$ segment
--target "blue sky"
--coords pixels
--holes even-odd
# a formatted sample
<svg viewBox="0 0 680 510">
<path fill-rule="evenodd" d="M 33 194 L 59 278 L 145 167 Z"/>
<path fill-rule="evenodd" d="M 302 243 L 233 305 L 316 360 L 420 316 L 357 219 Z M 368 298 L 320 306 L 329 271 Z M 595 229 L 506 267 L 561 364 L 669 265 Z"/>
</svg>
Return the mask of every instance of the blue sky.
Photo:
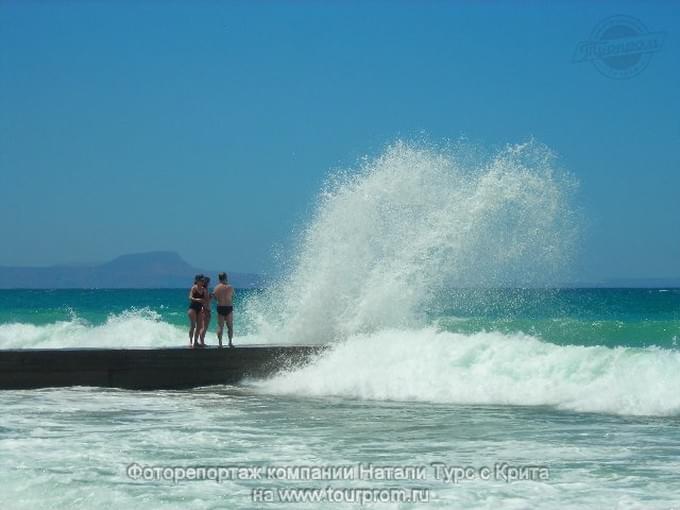
<svg viewBox="0 0 680 510">
<path fill-rule="evenodd" d="M 32 265 L 103 261 L 124 253 L 162 249 L 177 251 L 194 265 L 241 271 L 263 271 L 272 268 L 272 246 L 285 242 L 309 214 L 313 198 L 330 169 L 352 165 L 364 154 L 377 154 L 394 139 L 416 137 L 425 132 L 433 142 L 463 136 L 490 147 L 534 137 L 558 152 L 562 164 L 580 180 L 578 202 L 586 219 L 585 235 L 576 266 L 583 278 L 680 276 L 680 10 L 675 2 L 220 2 L 102 1 L 40 2 L 0 0 L 0 251 L 0 265 Z M 664 45 L 642 73 L 625 81 L 603 76 L 591 63 L 571 63 L 577 43 L 587 39 L 600 20 L 617 13 L 635 16 L 652 32 L 666 32 Z"/>
</svg>

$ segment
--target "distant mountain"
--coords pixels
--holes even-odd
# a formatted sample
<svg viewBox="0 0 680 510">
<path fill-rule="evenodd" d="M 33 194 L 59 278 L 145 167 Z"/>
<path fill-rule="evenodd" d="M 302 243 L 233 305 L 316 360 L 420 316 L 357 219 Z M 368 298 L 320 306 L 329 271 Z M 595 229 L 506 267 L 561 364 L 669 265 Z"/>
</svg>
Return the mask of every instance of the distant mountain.
<svg viewBox="0 0 680 510">
<path fill-rule="evenodd" d="M 91 266 L 12 267 L 0 266 L 0 288 L 181 288 L 191 286 L 195 274 L 203 273 L 211 277 L 212 282 L 216 282 L 218 272 L 193 267 L 174 252 L 151 252 L 144 253 L 124 255 L 104 264 Z M 260 275 L 249 273 L 233 273 L 227 271 L 231 285 L 240 288 L 249 288 L 261 286 L 263 280 Z"/>
<path fill-rule="evenodd" d="M 563 282 L 557 287 L 570 288 L 649 288 L 653 289 L 676 288 L 680 288 L 680 277 L 669 277 L 663 278 L 657 277 L 655 278 L 610 278 L 597 281 L 581 281 Z"/>
<path fill-rule="evenodd" d="M 614 278 L 605 280 L 600 286 L 606 287 L 623 288 L 680 288 L 680 278 L 676 277 L 667 277 L 665 278 Z"/>
</svg>

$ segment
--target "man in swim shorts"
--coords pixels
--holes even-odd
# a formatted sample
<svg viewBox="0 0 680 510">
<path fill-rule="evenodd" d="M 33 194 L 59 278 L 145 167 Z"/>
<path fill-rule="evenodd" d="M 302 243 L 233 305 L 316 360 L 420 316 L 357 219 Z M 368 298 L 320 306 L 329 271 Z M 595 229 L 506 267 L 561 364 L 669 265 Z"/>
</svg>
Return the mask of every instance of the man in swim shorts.
<svg viewBox="0 0 680 510">
<path fill-rule="evenodd" d="M 213 293 L 217 301 L 218 325 L 217 333 L 220 349 L 222 346 L 222 340 L 224 324 L 226 322 L 228 330 L 229 347 L 233 347 L 232 339 L 233 337 L 233 306 L 234 288 L 228 284 L 228 276 L 224 271 L 218 274 L 219 283 L 214 289 Z"/>
</svg>

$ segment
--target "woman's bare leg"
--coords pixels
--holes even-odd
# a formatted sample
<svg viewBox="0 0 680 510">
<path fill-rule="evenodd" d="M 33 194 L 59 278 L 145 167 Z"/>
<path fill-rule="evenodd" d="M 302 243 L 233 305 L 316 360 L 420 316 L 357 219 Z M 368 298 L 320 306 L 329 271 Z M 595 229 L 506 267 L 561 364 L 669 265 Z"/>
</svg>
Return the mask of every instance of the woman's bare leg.
<svg viewBox="0 0 680 510">
<path fill-rule="evenodd" d="M 204 314 L 196 312 L 196 327 L 194 331 L 193 341 L 193 345 L 194 347 L 198 346 L 202 325 L 203 320 L 202 319 L 202 315 Z"/>
<path fill-rule="evenodd" d="M 201 345 L 205 345 L 204 341 L 211 319 L 211 313 L 209 312 L 203 314 L 203 322 L 200 335 Z"/>
<path fill-rule="evenodd" d="M 193 339 L 197 324 L 196 321 L 196 314 L 195 310 L 190 309 L 188 312 L 188 316 L 190 321 L 189 338 L 189 342 L 190 348 L 193 344 Z"/>
</svg>

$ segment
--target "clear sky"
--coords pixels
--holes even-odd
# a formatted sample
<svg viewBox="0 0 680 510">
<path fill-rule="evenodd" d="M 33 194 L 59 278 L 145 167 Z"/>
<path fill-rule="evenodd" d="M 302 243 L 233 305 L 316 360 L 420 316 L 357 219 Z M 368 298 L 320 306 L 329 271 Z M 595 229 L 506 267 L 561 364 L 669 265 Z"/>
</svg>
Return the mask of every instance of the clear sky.
<svg viewBox="0 0 680 510">
<path fill-rule="evenodd" d="M 680 276 L 680 2 L 433 2 L 98 1 L 0 1 L 0 265 L 35 265 L 104 261 L 124 253 L 172 249 L 197 266 L 259 272 L 271 268 L 272 247 L 287 240 L 292 230 L 304 222 L 318 188 L 330 169 L 351 165 L 364 154 L 375 154 L 397 138 L 417 137 L 424 131 L 432 141 L 465 137 L 490 147 L 534 137 L 552 148 L 580 182 L 579 204 L 587 223 L 578 266 L 584 278 Z M 604 76 L 590 62 L 572 63 L 577 43 L 588 39 L 600 20 L 619 13 L 634 16 L 652 32 L 666 32 L 664 44 L 639 75 L 621 81 Z"/>
</svg>

